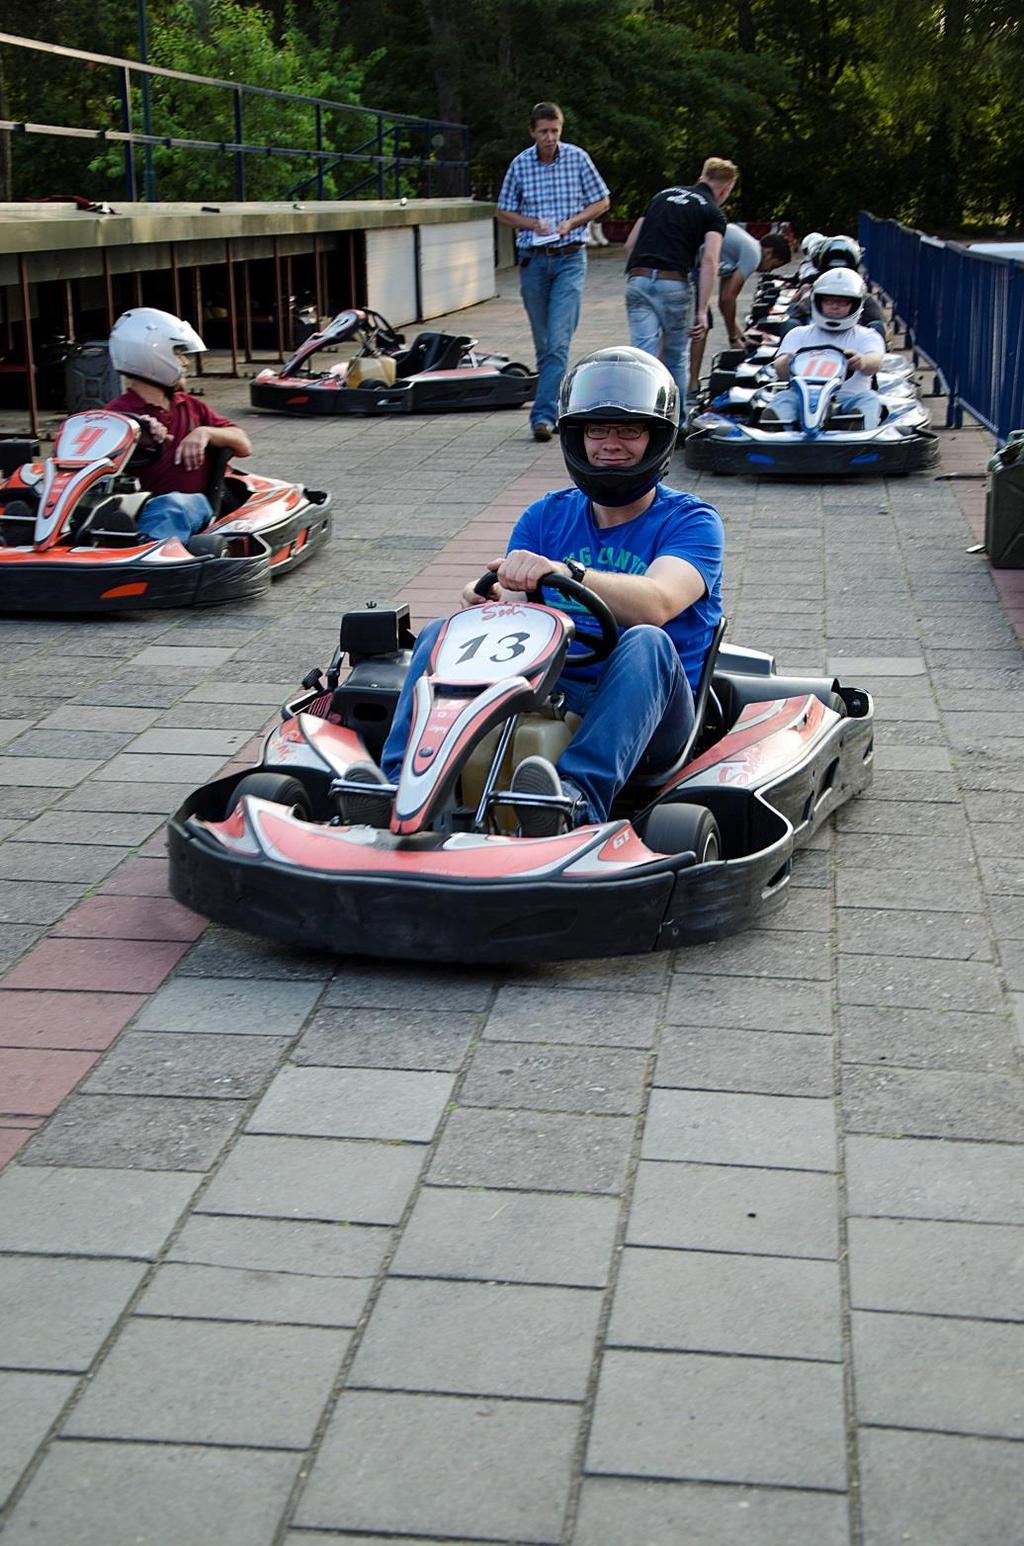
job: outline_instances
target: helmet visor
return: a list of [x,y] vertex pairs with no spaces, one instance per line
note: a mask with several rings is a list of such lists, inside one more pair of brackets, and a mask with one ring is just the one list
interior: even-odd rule
[[648,369],[642,362],[596,360],[582,363],[572,372],[560,405],[560,417],[583,416],[593,419],[614,417],[618,414],[664,420],[673,418],[671,383],[666,384],[664,371]]

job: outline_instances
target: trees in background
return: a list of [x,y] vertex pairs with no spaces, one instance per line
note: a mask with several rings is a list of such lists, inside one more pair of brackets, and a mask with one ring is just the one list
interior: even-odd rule
[[[670,181],[694,178],[706,154],[732,156],[743,170],[733,209],[740,218],[787,216],[799,228],[849,229],[860,206],[947,233],[968,225],[1024,224],[1024,35],[1017,0],[816,0],[728,0],[714,7],[681,0],[302,0],[148,0],[151,61],[186,70],[469,124],[475,189],[493,197],[509,159],[525,145],[528,110],[537,99],[556,99],[567,113],[567,135],[590,150],[612,188],[615,213],[637,214],[653,191]],[[74,69],[0,48],[2,116],[52,122],[117,123],[110,72]],[[52,0],[45,12],[31,11],[27,0],[6,0],[5,28],[111,54],[135,53],[135,13],[129,0]],[[120,158],[75,141],[20,135],[14,148],[13,191],[17,197],[51,190],[119,194]],[[232,99],[195,88],[162,86],[153,92],[154,127],[160,132],[222,141],[234,138]],[[228,158],[157,150],[159,196],[205,198],[231,194]],[[266,103],[246,106],[246,136],[282,145],[312,143],[312,114],[303,108]],[[249,159],[248,196],[280,197],[302,172],[293,162]],[[358,138],[357,127],[340,115],[328,122],[329,142],[343,149]],[[346,170],[329,193],[354,181]]]

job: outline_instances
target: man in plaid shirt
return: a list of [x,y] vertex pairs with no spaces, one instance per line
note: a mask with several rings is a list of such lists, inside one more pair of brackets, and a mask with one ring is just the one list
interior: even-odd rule
[[609,209],[609,190],[585,150],[561,141],[564,114],[556,104],[542,101],[531,110],[530,131],[534,144],[514,158],[506,173],[498,200],[497,220],[516,229],[521,295],[531,325],[537,361],[538,383],[530,414],[534,440],[550,441],[556,419],[557,394],[578,320],[586,270],[585,234],[587,225]]

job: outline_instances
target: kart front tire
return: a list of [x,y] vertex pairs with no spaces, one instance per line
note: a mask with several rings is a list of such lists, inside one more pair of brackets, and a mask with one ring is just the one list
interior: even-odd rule
[[500,374],[518,378],[528,378],[534,374],[529,367],[521,363],[515,362],[511,362],[500,369]]
[[312,812],[308,795],[302,783],[293,776],[268,772],[257,772],[245,776],[235,787],[228,800],[224,815],[226,820],[244,796],[248,795],[282,805],[294,812],[300,820],[310,820]]
[[648,818],[642,836],[646,846],[656,852],[672,855],[694,852],[696,864],[715,862],[722,858],[722,845],[719,827],[712,813],[706,807],[694,804],[677,803],[657,805]]

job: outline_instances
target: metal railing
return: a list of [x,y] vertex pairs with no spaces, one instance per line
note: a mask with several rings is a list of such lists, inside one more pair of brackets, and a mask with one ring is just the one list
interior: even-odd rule
[[869,278],[892,302],[897,317],[906,329],[907,345],[937,369],[942,389],[948,393],[947,425],[960,427],[965,409],[1003,443],[1013,430],[1024,427],[1024,262],[975,251],[959,243],[939,241],[891,220],[880,220],[862,211],[858,230]]
[[[312,174],[280,196],[288,199],[315,187],[317,199],[325,198],[325,178],[348,164],[359,174],[352,185],[330,197],[347,200],[369,189],[379,198],[402,195],[406,176],[418,179],[420,196],[433,197],[437,188],[467,196],[470,192],[468,130],[465,125],[416,117],[153,66],[136,61],[35,41],[0,31],[0,45],[111,68],[115,73],[120,126],[85,127],[0,119],[0,133],[47,135],[123,146],[125,196],[133,202],[138,198],[137,147],[144,152],[146,199],[157,198],[152,152],[155,147],[219,153],[233,157],[234,198],[246,200],[246,166],[248,156],[304,159],[313,165]],[[132,84],[139,83],[145,116],[149,115],[149,86],[155,78],[218,89],[232,94],[234,138],[223,141],[183,138],[133,130]],[[259,96],[313,109],[313,144],[286,146],[250,142],[245,139],[245,103]],[[363,121],[366,138],[348,150],[326,144],[325,117],[336,114]],[[459,152],[451,158],[438,153],[454,140]]]

